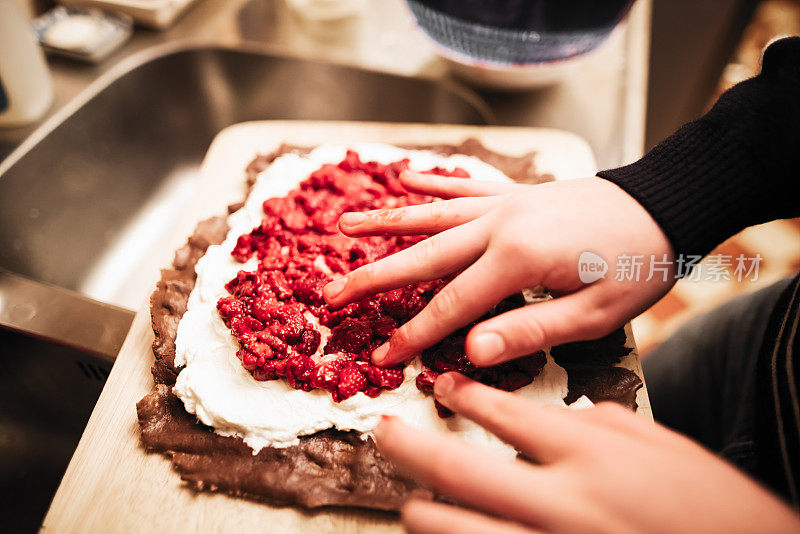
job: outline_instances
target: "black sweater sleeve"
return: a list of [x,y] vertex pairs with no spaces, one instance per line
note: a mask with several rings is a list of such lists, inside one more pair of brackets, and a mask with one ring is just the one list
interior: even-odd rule
[[663,229],[677,254],[707,254],[720,242],[746,227],[771,220],[800,215],[800,92],[800,36],[776,41],[765,51],[760,74],[733,87],[722,95],[712,109],[704,117],[685,125],[636,162],[620,168],[602,171],[597,175],[617,184],[643,205]]

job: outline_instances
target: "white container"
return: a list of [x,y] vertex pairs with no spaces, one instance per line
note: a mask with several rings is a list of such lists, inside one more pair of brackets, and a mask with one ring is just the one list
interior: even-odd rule
[[0,127],[15,127],[35,122],[48,110],[53,100],[53,90],[51,77],[42,51],[27,20],[14,0],[0,0]]

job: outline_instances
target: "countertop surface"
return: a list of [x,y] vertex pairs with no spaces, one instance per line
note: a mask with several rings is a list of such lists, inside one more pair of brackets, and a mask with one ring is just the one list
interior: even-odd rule
[[[434,46],[416,27],[403,0],[379,0],[364,2],[360,15],[337,22],[320,23],[307,20],[289,8],[283,0],[200,0],[170,28],[162,32],[138,28],[130,41],[100,64],[89,65],[58,57],[49,57],[56,97],[48,116],[37,124],[22,128],[0,130],[0,157],[5,157],[40,124],[107,72],[121,68],[137,54],[167,43],[179,41],[199,44],[248,45],[271,51],[400,74],[438,79],[452,78],[445,61],[437,55]],[[577,133],[589,142],[601,168],[615,166],[640,157],[643,144],[649,25],[650,0],[638,0],[626,19],[600,48],[558,84],[549,87],[515,92],[475,90],[487,102],[499,125],[533,126],[558,128]],[[33,4],[29,2],[29,12],[36,14]]]

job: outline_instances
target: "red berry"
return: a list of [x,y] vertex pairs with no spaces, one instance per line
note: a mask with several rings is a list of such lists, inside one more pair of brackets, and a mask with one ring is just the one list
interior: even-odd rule
[[301,385],[310,381],[315,368],[314,363],[308,356],[302,355],[298,355],[288,359],[285,369],[285,375],[289,384],[297,389],[303,389]]
[[273,373],[269,373],[265,371],[261,368],[255,368],[252,372],[253,378],[258,381],[265,381],[277,378]]
[[442,418],[446,418],[450,417],[455,414],[449,409],[443,405],[437,400],[434,399],[434,404],[437,411],[438,416]]
[[256,369],[257,363],[257,357],[253,354],[246,350],[242,349],[237,352],[237,356],[240,358],[245,369],[250,370]]
[[370,364],[366,364],[368,368],[365,373],[370,383],[383,389],[394,389],[400,386],[404,380],[403,369],[398,367],[385,369]]
[[348,365],[340,371],[339,378],[338,392],[342,400],[350,397],[361,391],[365,390],[367,386],[367,381],[364,375],[353,365]]
[[402,368],[389,368],[387,369],[383,369],[384,380],[381,386],[386,389],[394,389],[399,387],[404,381],[404,372]]
[[338,386],[339,380],[339,366],[332,363],[320,365],[316,368],[310,382],[315,388],[331,391],[335,390]]
[[358,353],[372,340],[372,329],[365,322],[351,318],[346,318],[337,326],[331,332],[331,336],[328,343],[337,350],[349,353]]
[[273,270],[269,272],[269,280],[272,290],[279,299],[286,300],[292,296],[292,290],[283,273],[279,270]]
[[255,341],[247,343],[246,347],[248,351],[254,354],[257,358],[265,360],[271,359],[273,355],[273,352],[270,346],[265,343]]
[[[375,236],[353,239],[339,233],[336,222],[343,212],[403,207],[433,201],[431,197],[405,191],[398,177],[409,165],[408,159],[390,163],[364,162],[355,151],[349,151],[339,165],[324,164],[285,197],[269,199],[263,205],[264,215],[259,225],[246,235],[239,236],[231,256],[243,263],[255,255],[258,261],[255,271],[240,270],[225,286],[229,294],[217,302],[217,313],[239,342],[238,358],[257,381],[284,377],[291,386],[301,390],[326,389],[337,403],[361,391],[371,397],[401,386],[404,378],[403,366],[385,369],[372,365],[370,353],[393,334],[399,325],[417,314],[453,277],[415,284],[359,300],[339,309],[327,306],[321,290],[330,279],[329,270],[341,275],[420,242],[426,236]],[[443,372],[457,371],[494,387],[513,391],[531,382],[546,362],[541,353],[489,368],[475,368],[464,354],[464,336],[475,323],[466,326],[422,353],[423,371],[415,378],[418,389],[431,394],[436,377]],[[310,357],[319,351],[322,332],[306,318],[310,312],[332,333],[318,364]],[[521,296],[507,298],[480,320],[522,306]],[[437,167],[427,172],[445,176],[469,177],[463,169],[449,170]],[[436,408],[443,417],[452,413],[437,403]],[[255,166],[249,170],[250,175],[264,166]]]
[[440,374],[434,371],[428,370],[423,370],[416,378],[416,385],[418,389],[424,393],[433,393],[433,386],[436,379]]
[[317,330],[309,329],[304,329],[300,337],[300,342],[294,347],[298,352],[309,356],[314,354],[318,350],[321,339],[321,335]]

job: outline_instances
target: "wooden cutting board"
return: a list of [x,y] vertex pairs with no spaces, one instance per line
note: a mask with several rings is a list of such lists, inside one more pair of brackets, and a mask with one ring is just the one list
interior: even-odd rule
[[[395,514],[347,509],[327,509],[310,513],[289,507],[278,508],[221,495],[197,494],[183,487],[180,479],[163,456],[145,453],[140,444],[135,405],[153,386],[150,368],[153,358],[150,348],[153,339],[147,302],[137,314],[43,524],[43,532],[257,532],[400,532]],[[226,206],[244,197],[244,169],[256,154],[269,152],[283,142],[309,146],[326,143],[377,142],[393,144],[458,143],[473,136],[493,150],[514,155],[536,150],[536,168],[562,179],[593,175],[596,171],[593,155],[586,142],[572,134],[548,129],[407,124],[287,121],[262,121],[239,124],[225,129],[216,137],[203,163],[194,201],[172,235],[164,237],[165,266],[173,251],[184,242],[198,220],[225,212]],[[652,420],[647,392],[643,387],[637,396],[640,416]],[[642,376],[638,354],[634,351],[622,364]],[[635,346],[628,326],[628,343]]]

